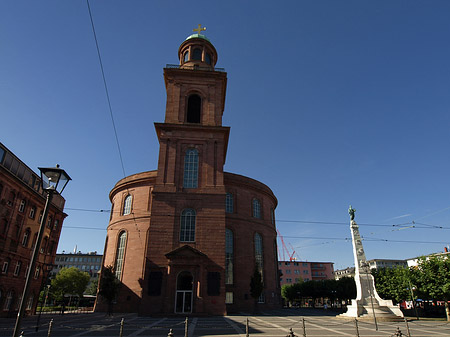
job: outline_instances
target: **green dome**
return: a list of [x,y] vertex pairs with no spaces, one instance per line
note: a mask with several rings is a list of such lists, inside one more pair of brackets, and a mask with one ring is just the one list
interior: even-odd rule
[[186,38],[185,41],[189,40],[190,39],[196,38],[200,38],[205,40],[211,43],[211,42],[206,36],[201,34],[196,33],[194,34],[193,34]]

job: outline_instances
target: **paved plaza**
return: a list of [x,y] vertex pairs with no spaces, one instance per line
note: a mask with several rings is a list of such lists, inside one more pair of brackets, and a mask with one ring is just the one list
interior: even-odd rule
[[[356,325],[354,320],[337,318],[335,313],[329,311],[306,309],[281,309],[255,315],[243,313],[239,315],[204,317],[188,317],[188,337],[203,336],[233,336],[246,337],[246,321],[249,320],[249,336],[255,336],[268,337],[272,336],[283,337],[288,335],[291,327],[296,336],[304,336],[303,325],[304,323],[306,336],[359,336],[363,337],[376,336],[395,336],[398,327],[404,336],[408,336],[406,322],[378,322],[378,332],[373,322],[358,321]],[[112,317],[108,317],[101,313],[85,313],[58,315],[46,314],[41,316],[41,327],[37,333],[35,329],[37,316],[28,317],[23,320],[23,337],[30,337],[48,336],[49,321],[53,318],[51,337],[73,337],[77,336],[90,337],[119,337],[122,318],[124,323],[123,330],[123,336],[162,336],[167,337],[171,328],[175,337],[185,337],[185,317],[140,317],[135,314],[116,314]],[[410,337],[450,336],[450,324],[441,320],[415,320],[409,320]],[[12,336],[15,319],[3,318],[0,322],[0,336]]]

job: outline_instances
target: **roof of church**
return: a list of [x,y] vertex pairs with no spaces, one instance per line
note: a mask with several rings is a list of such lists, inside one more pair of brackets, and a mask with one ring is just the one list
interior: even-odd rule
[[207,40],[209,42],[211,42],[206,36],[201,34],[196,33],[194,34],[193,34],[188,37],[187,37],[185,41],[193,38],[199,38]]

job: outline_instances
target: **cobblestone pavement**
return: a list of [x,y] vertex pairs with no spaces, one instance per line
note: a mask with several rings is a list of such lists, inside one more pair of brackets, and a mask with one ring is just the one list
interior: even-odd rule
[[[246,337],[246,321],[249,320],[249,335],[265,337],[284,337],[288,335],[291,327],[296,336],[303,337],[305,330],[306,336],[359,336],[363,337],[384,336],[395,336],[399,329],[404,336],[408,336],[408,328],[405,322],[378,322],[378,331],[373,321],[358,321],[356,325],[354,320],[337,318],[335,313],[329,311],[301,309],[282,309],[269,312],[264,312],[257,315],[243,313],[238,315],[206,317],[188,317],[188,337],[205,336],[212,336],[217,337],[226,336],[230,337],[235,336]],[[119,337],[122,318],[124,323],[123,330],[123,336],[131,337],[136,336],[142,337],[149,336],[167,337],[171,328],[174,337],[185,337],[185,317],[140,317],[135,314],[117,314],[112,317],[108,317],[101,313],[85,313],[60,315],[48,314],[42,315],[39,332],[35,331],[37,316],[28,317],[23,320],[22,328],[24,337],[41,337],[48,336],[49,321],[53,319],[50,337]],[[409,320],[410,336],[415,337],[450,336],[450,324],[444,321],[419,320]],[[15,318],[2,318],[0,322],[0,336],[12,336]]]

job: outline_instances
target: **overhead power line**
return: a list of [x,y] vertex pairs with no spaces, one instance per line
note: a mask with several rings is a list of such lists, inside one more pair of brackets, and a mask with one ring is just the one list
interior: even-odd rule
[[109,109],[111,119],[115,137],[118,150],[119,156],[124,177],[126,176],[122,155],[119,140],[112,110],[112,107],[108,88],[105,75],[102,59],[99,47],[97,38],[93,19],[90,7],[89,0],[86,0],[92,28],[95,42],[99,61],[103,80],[104,85]]

